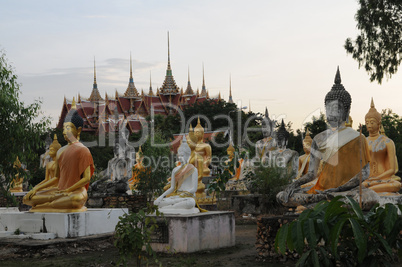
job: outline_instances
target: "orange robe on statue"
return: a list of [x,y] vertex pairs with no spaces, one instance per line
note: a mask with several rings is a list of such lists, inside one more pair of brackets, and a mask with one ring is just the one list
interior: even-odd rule
[[[81,179],[81,176],[89,165],[91,172],[91,178],[94,172],[94,165],[92,156],[88,148],[81,143],[77,142],[70,145],[63,151],[59,157],[58,162],[60,173],[58,188],[60,190],[64,190],[70,187],[76,183]],[[88,190],[89,183],[84,187]]]

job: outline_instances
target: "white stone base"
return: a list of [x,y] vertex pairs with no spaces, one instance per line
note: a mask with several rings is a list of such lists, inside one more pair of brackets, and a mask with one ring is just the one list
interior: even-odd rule
[[[151,245],[154,251],[161,252],[181,252],[185,253],[229,247],[235,245],[235,218],[233,212],[223,211],[208,211],[210,212],[186,215],[165,215],[169,236],[168,243],[152,243]],[[158,218],[158,222],[163,221]]]
[[[14,212],[0,213],[0,231],[15,232],[18,228],[20,233],[24,233],[25,235],[29,235],[33,238],[32,234],[47,233],[52,233],[61,238],[86,236],[98,234],[110,233],[114,232],[115,227],[119,220],[118,218],[129,211],[126,209],[89,209],[85,212],[73,213],[42,213]],[[37,238],[45,238],[52,237],[47,235],[45,236],[42,235]]]

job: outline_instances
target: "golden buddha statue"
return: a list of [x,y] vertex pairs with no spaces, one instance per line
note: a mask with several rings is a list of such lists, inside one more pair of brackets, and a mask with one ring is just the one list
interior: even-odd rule
[[297,175],[295,179],[297,179],[306,174],[308,171],[310,159],[310,154],[312,141],[313,141],[311,137],[310,138],[310,133],[308,129],[307,128],[305,139],[304,137],[303,144],[303,149],[305,153],[304,155],[300,156],[298,162],[299,162],[298,167],[298,171]]
[[58,141],[57,136],[58,135],[54,134],[54,139],[52,143],[49,147],[49,153],[48,153],[52,160],[53,161],[49,161],[46,165],[46,168],[45,179],[38,184],[39,185],[40,185],[48,181],[55,176],[56,166],[56,158],[58,150],[62,147]]
[[143,154],[141,147],[140,145],[138,152],[136,154],[136,163],[133,167],[132,178],[128,180],[128,182],[130,189],[131,190],[135,189],[136,185],[139,181],[139,173],[144,169],[143,162],[144,157]]
[[79,142],[79,138],[83,124],[83,120],[77,112],[74,98],[72,106],[65,119],[63,126],[63,135],[68,144],[58,150],[55,162],[55,171],[54,176],[44,183],[36,186],[23,198],[23,203],[32,206],[30,212],[77,212],[86,211],[85,203],[87,199],[87,190],[89,183],[94,171],[94,166],[92,157],[89,149]]
[[[238,181],[242,173],[243,161],[245,160],[240,158],[238,161],[239,165],[237,168],[235,165],[235,171],[234,175],[233,174],[234,173],[230,172],[231,176],[232,174],[234,176],[229,180],[234,181]],[[229,164],[234,158],[235,154],[235,149],[232,144],[230,144],[227,150],[228,159],[225,164]]]
[[[16,174],[12,182],[11,183],[9,191],[12,193],[23,192],[23,177],[21,177],[20,179],[19,174]],[[19,160],[18,155],[13,165],[14,168],[16,169],[20,169],[22,166],[21,162]]]
[[202,182],[202,178],[210,175],[209,165],[211,161],[212,152],[211,145],[204,143],[203,139],[204,135],[204,129],[201,125],[198,117],[198,124],[193,130],[190,124],[190,128],[188,137],[187,142],[191,150],[191,155],[189,161],[189,163],[194,165],[198,171],[198,186],[196,194],[197,199],[206,198],[205,190],[205,186]]
[[398,192],[401,188],[400,177],[395,176],[395,174],[398,170],[398,164],[396,155],[394,142],[384,135],[380,135],[381,115],[376,109],[374,105],[373,98],[371,101],[371,107],[365,118],[366,126],[370,136],[367,137],[371,159],[370,162],[370,175],[368,179],[363,182],[364,186],[378,193],[393,193]]

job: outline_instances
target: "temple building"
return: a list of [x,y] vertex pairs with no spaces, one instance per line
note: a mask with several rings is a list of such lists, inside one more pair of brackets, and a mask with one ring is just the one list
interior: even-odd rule
[[[140,131],[145,120],[145,117],[151,114],[151,109],[153,109],[155,114],[168,115],[177,113],[179,109],[183,110],[187,106],[202,102],[210,98],[205,85],[204,68],[203,69],[203,80],[201,92],[193,90],[190,81],[189,73],[188,76],[188,82],[186,90],[180,89],[177,85],[172,74],[172,70],[170,60],[170,55],[169,36],[168,39],[168,60],[166,74],[164,81],[161,88],[157,88],[156,92],[153,91],[151,79],[148,94],[139,93],[134,83],[132,71],[132,62],[130,53],[130,74],[128,86],[123,95],[116,91],[114,96],[110,96],[106,93],[103,99],[97,87],[95,60],[94,63],[94,81],[92,91],[89,98],[82,98],[79,93],[76,105],[79,114],[84,120],[83,132],[87,132],[97,134],[116,131],[122,127],[126,127],[131,133]],[[61,114],[56,128],[62,129],[65,117],[71,108],[72,100],[64,99]],[[221,101],[220,92],[218,97],[213,99]],[[232,101],[231,89],[230,87],[230,100]]]

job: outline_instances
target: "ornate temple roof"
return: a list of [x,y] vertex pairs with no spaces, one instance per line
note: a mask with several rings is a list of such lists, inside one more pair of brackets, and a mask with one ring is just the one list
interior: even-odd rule
[[169,31],[168,33],[168,62],[165,79],[161,88],[160,89],[160,94],[172,95],[173,94],[178,94],[180,89],[179,88],[176,83],[172,74],[172,71],[170,61],[170,52],[169,35]]
[[184,95],[194,95],[194,92],[191,86],[190,79],[190,73],[188,69],[188,82],[186,90],[184,93]]
[[94,60],[94,79],[93,88],[90,97],[87,99],[94,102],[103,101],[103,98],[101,96],[99,91],[97,87],[96,76],[96,72],[95,57]]
[[132,63],[131,52],[130,54],[130,74],[129,83],[125,93],[124,94],[125,97],[134,98],[139,96],[139,94],[136,88],[133,80],[132,69]]

